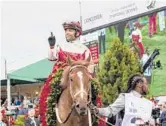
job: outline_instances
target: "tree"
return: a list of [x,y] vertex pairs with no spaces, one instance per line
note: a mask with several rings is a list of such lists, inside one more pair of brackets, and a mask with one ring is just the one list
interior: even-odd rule
[[125,92],[127,86],[127,82],[130,75],[137,72],[140,72],[139,58],[138,60],[135,55],[130,49],[127,45],[121,43],[119,39],[117,38],[111,42],[111,46],[106,53],[104,57],[104,62],[97,72],[97,76],[99,83],[100,81],[100,86],[102,93],[102,99],[105,104],[108,104],[113,102],[121,92]]

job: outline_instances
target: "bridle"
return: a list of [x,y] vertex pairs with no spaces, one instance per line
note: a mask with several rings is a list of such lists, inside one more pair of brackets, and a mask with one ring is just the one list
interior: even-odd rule
[[[73,111],[76,105],[75,101],[74,103],[73,101],[72,107],[65,120],[63,121],[61,120],[59,114],[58,107],[57,103],[55,109],[58,122],[62,124],[66,123]],[[85,92],[87,91],[81,90],[77,92],[73,95],[71,94],[71,84],[69,84],[70,88],[69,89],[70,91],[69,91],[72,98],[73,99],[78,95],[81,93],[85,94],[85,95],[89,96],[88,105],[89,106],[89,105],[91,102],[91,84],[88,92],[89,93]],[[69,71],[69,74],[75,69],[79,67],[80,69],[80,67],[86,69],[88,72],[88,68],[86,66],[82,65],[75,65],[71,67]],[[89,126],[91,122],[91,117],[90,110],[88,106],[88,113],[89,121],[89,123],[90,121]]]
[[[71,93],[72,93],[71,89],[72,91],[71,86],[71,84],[69,84],[70,87],[70,94],[72,98],[73,99],[78,95],[82,93],[86,95],[87,97],[89,94],[88,95],[89,91],[88,93],[84,90],[81,90],[77,91],[73,96]],[[81,67],[87,70],[87,67],[83,65],[74,65],[76,66],[72,66],[69,71],[69,75],[71,73],[73,69],[80,67]]]

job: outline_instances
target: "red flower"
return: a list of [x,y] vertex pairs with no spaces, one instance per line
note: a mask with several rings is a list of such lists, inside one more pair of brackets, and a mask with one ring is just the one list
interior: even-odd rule
[[44,85],[43,86],[40,97],[39,106],[39,110],[40,118],[42,125],[43,126],[47,126],[46,118],[47,108],[47,97],[49,96],[51,89],[50,83],[51,83],[52,78],[52,74],[56,73],[58,68],[63,67],[60,65],[55,64],[52,72],[47,79]]

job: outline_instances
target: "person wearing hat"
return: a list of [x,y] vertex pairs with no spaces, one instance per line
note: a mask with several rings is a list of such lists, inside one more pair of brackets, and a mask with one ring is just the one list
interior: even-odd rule
[[[58,69],[66,67],[66,62],[67,56],[71,56],[69,57],[76,61],[79,60],[84,60],[88,58],[90,56],[91,60],[92,59],[90,51],[85,45],[80,42],[79,38],[82,33],[82,28],[79,22],[71,21],[72,22],[67,22],[63,23],[63,26],[65,33],[66,42],[60,43],[58,44],[57,45],[55,36],[54,36],[52,32],[51,35],[48,39],[49,45],[49,54],[48,59],[55,62],[52,72],[46,80],[45,83],[42,88],[40,98],[40,104],[39,102],[40,108],[40,117],[42,124],[42,126],[47,126],[46,121],[47,103],[47,98],[49,95],[51,87],[50,88],[50,83],[52,79],[52,74],[56,73]],[[88,69],[90,73],[93,73],[93,65],[88,67]],[[65,84],[67,83],[63,83],[59,86],[63,89],[65,89],[67,85]],[[63,74],[62,77],[63,79]]]
[[[60,60],[64,60],[65,59],[61,59],[60,54],[61,56],[61,52],[67,53],[69,54],[73,53],[80,54],[85,54],[83,55],[82,56],[86,55],[85,56],[85,59],[90,55],[90,51],[89,50],[85,45],[80,42],[79,38],[82,33],[82,28],[79,22],[76,22],[72,21],[70,22],[66,22],[62,24],[65,32],[65,37],[67,42],[61,43],[56,44],[56,42],[55,35],[54,37],[52,32],[51,35],[48,39],[50,48],[48,59],[52,61],[54,61],[56,62]],[[77,58],[76,58],[73,60],[77,60]],[[83,57],[80,58],[83,59],[84,59]]]
[[151,117],[152,107],[152,103],[151,101],[144,98],[142,97],[148,93],[148,86],[146,78],[140,74],[135,74],[131,76],[128,81],[127,89],[126,93],[121,93],[114,103],[110,104],[109,106],[104,108],[100,108],[93,106],[92,107],[92,112],[101,116],[110,117],[117,115],[122,111],[125,111],[123,116],[121,117],[123,117],[122,126],[136,126],[139,122],[141,126],[142,122],[145,122],[143,123],[150,121]]
[[145,52],[144,47],[142,41],[142,34],[140,30],[140,28],[142,28],[141,24],[139,22],[135,22],[134,25],[134,29],[136,30],[133,31],[131,35],[132,41],[132,42],[136,44],[139,49],[139,57],[141,58]]

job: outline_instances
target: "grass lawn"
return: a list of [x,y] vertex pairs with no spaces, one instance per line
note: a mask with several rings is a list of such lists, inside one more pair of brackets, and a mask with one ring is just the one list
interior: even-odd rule
[[166,95],[166,31],[164,31],[160,32],[158,22],[157,23],[157,34],[153,36],[151,37],[153,38],[149,38],[148,33],[148,25],[145,25],[142,29],[143,41],[145,48],[148,47],[150,52],[152,53],[155,48],[161,49],[160,50],[160,54],[155,60],[155,61],[160,60],[162,65],[162,69],[153,69],[152,76],[152,83],[150,85],[150,95],[155,95],[153,96],[162,95]]
[[160,49],[160,55],[154,60],[157,61],[155,60],[160,60],[162,65],[162,69],[154,69],[152,75],[152,84],[150,86],[150,95],[161,95],[165,94],[166,96],[166,34],[165,36],[161,35],[157,35],[153,36],[153,37],[149,39],[149,37],[144,37],[143,42],[144,40],[144,44],[147,48],[148,46],[150,50],[151,51],[156,48]]

